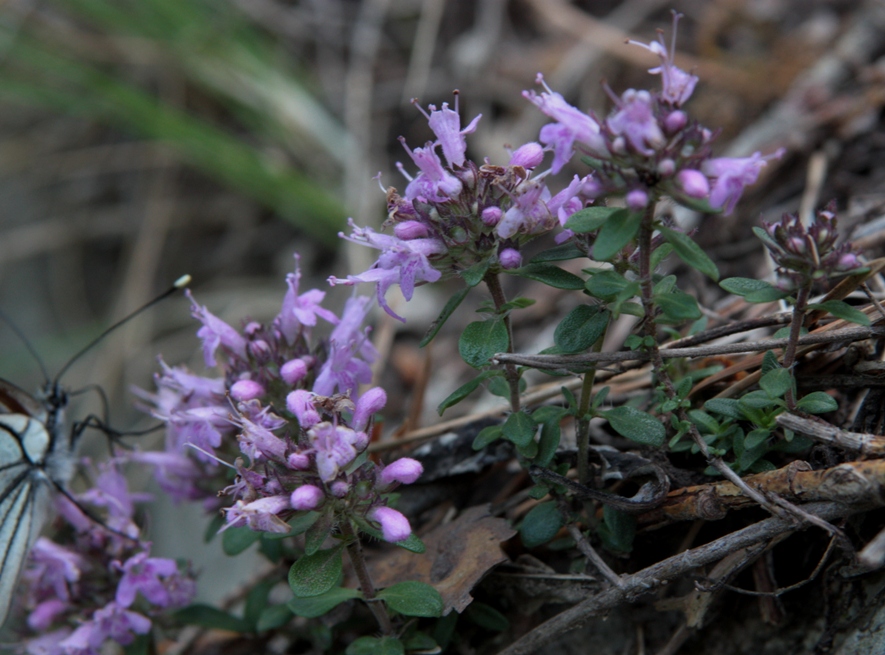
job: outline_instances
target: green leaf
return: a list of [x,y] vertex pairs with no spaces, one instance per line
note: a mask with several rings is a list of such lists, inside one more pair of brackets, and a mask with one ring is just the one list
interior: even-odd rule
[[334,508],[330,504],[321,512],[319,517],[314,522],[305,532],[305,554],[310,555],[316,553],[331,533],[335,524]]
[[650,259],[650,270],[654,271],[666,257],[674,251],[673,246],[667,243],[663,243],[657,248],[653,252]]
[[469,292],[470,288],[469,285],[455,293],[447,302],[440,314],[430,326],[419,344],[419,348],[423,348],[430,343],[452,314],[462,302]]
[[484,427],[474,439],[472,446],[473,450],[481,450],[498,439],[502,437],[502,426],[501,424]]
[[217,608],[203,604],[192,604],[174,612],[175,622],[186,625],[194,625],[210,629],[219,629],[243,633],[251,631],[251,625],[242,619]]
[[588,292],[595,297],[605,301],[610,301],[623,296],[632,297],[638,293],[639,289],[638,283],[629,281],[622,275],[612,270],[604,270],[595,273],[587,280],[585,287]]
[[364,636],[356,639],[346,648],[345,655],[403,655],[405,651],[401,641],[393,637],[376,637]]
[[546,543],[554,538],[564,523],[564,517],[555,502],[546,502],[536,506],[529,511],[524,518],[519,528],[521,539],[526,548],[533,548]]
[[688,294],[678,290],[671,293],[655,296],[655,301],[661,309],[663,313],[663,317],[677,323],[689,320],[694,320],[698,318],[702,315],[697,302],[695,298]]
[[744,448],[751,450],[765,443],[771,434],[769,430],[762,428],[757,428],[748,433],[744,439]]
[[229,556],[236,556],[244,551],[261,538],[262,534],[261,532],[254,531],[247,527],[235,527],[226,529],[222,534],[222,547],[225,554]]
[[702,433],[713,434],[717,434],[720,429],[720,424],[711,416],[705,412],[700,410],[690,410],[688,414],[692,422],[699,428]]
[[605,332],[610,318],[610,313],[594,305],[581,304],[574,308],[557,326],[554,333],[554,343],[560,348],[563,353],[576,353],[581,352],[593,346]]
[[[541,425],[541,429],[538,444],[538,451],[533,463],[544,467],[548,466],[553,459],[559,446],[561,438],[560,420],[568,413],[566,409],[557,407],[548,406],[540,408],[533,413],[532,419]],[[542,412],[542,410],[553,410],[548,412]]]
[[491,260],[489,259],[485,259],[464,270],[459,273],[461,277],[470,288],[477,286],[484,278],[490,266]]
[[598,206],[584,208],[572,215],[567,221],[564,227],[578,234],[585,234],[596,230],[603,226],[613,215],[627,212],[622,208]]
[[602,413],[616,432],[625,437],[640,444],[658,447],[662,446],[666,438],[666,428],[659,419],[645,412],[629,406],[620,406]]
[[217,535],[219,530],[224,526],[225,522],[224,518],[220,512],[211,517],[207,525],[203,535],[203,539],[205,543],[210,543]]
[[491,631],[502,632],[508,629],[510,625],[509,620],[502,613],[490,606],[474,600],[467,608],[464,614],[466,618],[481,627]]
[[742,411],[746,412],[748,408],[763,410],[778,405],[778,400],[771,397],[768,393],[762,390],[747,393],[739,399],[739,405]]
[[320,595],[309,597],[296,597],[287,603],[288,608],[293,614],[307,618],[316,618],[325,614],[341,603],[354,598],[359,598],[363,596],[357,589],[334,587]]
[[249,589],[246,597],[243,615],[244,620],[253,626],[256,626],[261,614],[268,604],[268,600],[271,589],[274,585],[273,582],[265,580],[257,583]]
[[519,448],[523,448],[532,443],[537,427],[535,422],[524,411],[521,411],[510,414],[502,426],[502,434],[505,439],[513,443]]
[[535,304],[535,300],[523,297],[519,297],[503,304],[500,309],[499,313],[503,314],[514,309],[521,309],[529,307]]
[[395,545],[408,551],[418,554],[422,554],[426,551],[426,547],[422,540],[415,534],[411,533],[407,539],[395,543]]
[[768,288],[761,289],[749,293],[744,296],[745,300],[751,303],[764,303],[777,301],[789,297],[789,292],[780,290],[775,287],[769,285]]
[[541,282],[549,286],[560,289],[569,290],[579,290],[584,288],[584,280],[577,276],[555,266],[548,264],[542,263],[540,264],[529,264],[517,269],[510,270],[509,273]]
[[623,209],[612,214],[600,230],[593,245],[593,257],[598,261],[608,261],[618,254],[623,247],[627,245],[636,234],[642,221],[643,216],[641,212],[633,212]]
[[629,553],[632,549],[633,541],[635,537],[637,523],[636,518],[624,512],[605,504],[603,511],[603,524],[598,529],[599,534],[608,549],[618,552]]
[[843,301],[837,300],[830,300],[828,301],[809,305],[809,309],[818,309],[826,311],[837,318],[861,325],[866,326],[870,326],[870,320],[867,315]]
[[343,544],[329,549],[321,550],[311,555],[303,556],[293,564],[289,571],[288,579],[291,590],[295,596],[301,598],[319,596],[326,593],[337,584],[342,572],[342,554]]
[[797,408],[802,411],[812,414],[821,414],[833,411],[839,408],[837,402],[828,394],[822,391],[816,391],[808,394],[797,401]]
[[481,373],[475,378],[464,384],[453,392],[439,405],[437,410],[440,416],[447,409],[455,405],[464,399],[480,386],[484,381],[492,377],[500,375],[500,371],[493,370],[489,370]]
[[379,591],[377,597],[384,600],[390,608],[399,613],[407,616],[428,617],[438,617],[442,615],[444,605],[441,595],[433,586],[419,581],[403,581]]
[[773,370],[776,370],[781,368],[777,355],[773,351],[769,350],[764,353],[761,369],[763,375]]
[[585,257],[584,253],[571,241],[550,249],[543,251],[532,258],[529,263],[545,263],[555,261],[563,261],[576,259],[581,257]]
[[286,604],[269,606],[264,609],[258,619],[256,626],[256,631],[260,633],[279,628],[285,625],[291,620],[293,613],[291,609]]
[[733,277],[720,281],[719,286],[732,294],[744,297],[750,293],[764,289],[768,289],[772,288],[770,284],[764,281],[751,278]]
[[407,651],[412,652],[417,651],[427,653],[441,653],[442,650],[437,642],[428,634],[421,632],[412,632],[410,635],[408,631],[404,637],[404,645]]
[[509,343],[509,336],[503,318],[497,317],[492,319],[470,323],[464,330],[459,340],[459,352],[466,363],[474,368],[479,369],[489,365],[489,361],[495,354],[507,351]]
[[701,247],[688,236],[683,233],[661,226],[659,231],[666,241],[671,244],[679,257],[687,264],[709,277],[714,281],[718,281],[719,277],[718,270],[714,263]]
[[793,379],[789,370],[782,368],[776,368],[766,373],[760,378],[759,385],[771,398],[782,398],[793,386]]
[[710,412],[716,413],[734,420],[742,420],[744,416],[740,409],[739,401],[735,399],[718,399],[714,398],[705,402],[704,409]]

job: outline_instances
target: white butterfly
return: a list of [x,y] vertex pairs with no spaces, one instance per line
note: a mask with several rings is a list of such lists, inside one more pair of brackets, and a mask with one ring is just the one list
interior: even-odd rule
[[191,277],[186,275],[178,279],[171,288],[108,328],[70,359],[53,380],[46,383],[41,399],[36,398],[8,381],[0,379],[0,627],[5,622],[22,567],[45,522],[54,490],[67,494],[66,487],[72,478],[75,467],[75,450],[77,439],[85,427],[101,427],[100,423],[88,421],[68,427],[64,420],[64,411],[68,403],[68,396],[59,383],[60,378],[75,361],[113,330],[151,306],[187,285]]
[[0,626],[7,616],[20,570],[45,522],[53,490],[64,487],[71,479],[74,468],[74,443],[77,430],[66,430],[63,416],[68,397],[57,384],[50,385],[45,398],[41,401],[7,381],[0,379]]

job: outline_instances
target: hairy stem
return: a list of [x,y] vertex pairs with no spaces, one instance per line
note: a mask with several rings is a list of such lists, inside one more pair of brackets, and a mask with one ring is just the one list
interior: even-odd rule
[[[810,285],[805,284],[798,290],[796,303],[793,309],[793,312],[788,342],[784,353],[783,364],[784,368],[790,370],[794,364],[797,347],[805,317],[807,309],[807,303],[810,293]],[[796,408],[796,401],[792,386],[785,395],[785,400],[788,409],[792,411]]]
[[359,538],[349,521],[345,520],[342,525],[342,531],[349,540],[347,547],[347,552],[359,581],[364,598],[376,619],[383,634],[389,636],[392,632],[392,624],[383,601],[376,599],[377,593],[366,564]]
[[[512,411],[517,413],[520,409],[519,373],[515,364],[507,363],[504,370],[505,378],[510,388],[510,403]],[[484,276],[484,281],[491,294],[496,309],[499,313],[502,307],[507,303],[498,275],[490,271]],[[507,331],[508,339],[507,353],[514,353],[513,332],[510,317],[508,312],[502,317]]]

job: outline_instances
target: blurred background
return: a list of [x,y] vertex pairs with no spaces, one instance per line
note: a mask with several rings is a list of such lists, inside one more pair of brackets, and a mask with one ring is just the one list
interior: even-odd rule
[[[771,126],[765,117],[794,106],[799,85],[857,29],[880,2],[801,0],[330,0],[7,0],[0,3],[0,308],[15,321],[53,372],[94,335],[189,272],[197,300],[237,327],[246,316],[264,321],[277,313],[295,251],[302,253],[303,288],[326,288],[325,277],[364,271],[375,254],[336,239],[350,215],[360,225],[379,226],[385,217],[384,196],[373,177],[380,171],[382,185],[404,187],[394,162],[415,170],[396,138],[402,134],[413,148],[433,137],[411,100],[440,105],[458,88],[463,121],[484,114],[467,156],[506,163],[507,149],[535,139],[545,118],[520,96],[539,73],[574,105],[604,114],[611,105],[600,83],[604,79],[616,92],[658,84],[646,71],[657,63],[646,50],[625,45],[626,38],[651,41],[661,27],[669,40],[672,8],[686,14],[679,28],[677,63],[702,77],[688,110],[709,127],[721,127],[720,150],[739,156],[786,146],[789,152],[730,218],[719,218],[706,240],[711,249],[747,238],[761,211],[797,210],[806,186],[808,160],[818,151],[835,162],[853,140],[864,143],[865,169],[855,153],[828,178],[824,201],[834,196],[846,207],[862,180],[875,190],[883,175],[869,163],[882,148],[882,42],[862,43],[863,53],[839,77],[801,87],[803,118]],[[130,385],[150,388],[157,355],[203,370],[186,301],[177,296],[111,336],[65,376],[67,386],[100,385],[111,398],[112,424],[125,428],[135,422]],[[402,404],[423,359],[415,344],[445,297],[441,290],[423,289],[416,294],[415,322],[387,331],[386,376],[403,389]],[[29,390],[41,385],[40,369],[8,328],[0,328],[0,374]],[[445,376],[440,399],[459,385],[457,361]],[[350,290],[338,287],[327,297],[332,308],[341,307]],[[443,335],[435,350],[443,358],[454,337]]]

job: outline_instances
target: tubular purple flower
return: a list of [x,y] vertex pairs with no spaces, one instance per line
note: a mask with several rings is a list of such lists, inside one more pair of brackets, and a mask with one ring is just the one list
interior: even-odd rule
[[198,330],[197,335],[203,342],[204,359],[207,367],[213,367],[217,364],[215,353],[220,346],[225,348],[242,359],[246,359],[246,340],[232,327],[209,312],[205,306],[198,305],[191,294],[190,290],[186,290],[186,294],[192,304],[191,308],[193,317],[201,321],[204,325]]
[[685,72],[674,65],[675,48],[678,20],[682,15],[674,11],[671,41],[669,51],[663,39],[663,33],[658,30],[658,41],[647,44],[631,40],[627,43],[647,49],[660,59],[661,65],[647,71],[652,74],[660,74],[662,78],[662,98],[667,102],[675,106],[680,106],[690,98],[698,81],[698,77]]
[[307,484],[299,487],[293,491],[290,497],[291,507],[296,510],[303,511],[312,510],[320,505],[320,503],[324,500],[325,496],[324,492],[317,486]]
[[80,578],[85,561],[80,555],[44,537],[39,537],[32,548],[30,566],[25,575],[35,588],[49,592],[59,601],[67,601],[70,597],[69,590]]
[[[608,154],[604,139],[600,134],[600,126],[594,119],[567,103],[561,95],[552,91],[545,86],[546,91],[539,95],[532,90],[523,91],[523,96],[538,107],[546,115],[556,122],[543,127],[539,135],[542,143],[552,147],[554,154],[552,173],[558,173],[574,154],[574,145],[576,141],[589,147],[592,154],[598,157],[607,158]],[[544,84],[543,77],[540,73],[537,77],[537,83]]]
[[35,632],[42,632],[51,627],[57,617],[66,612],[71,607],[68,603],[57,598],[51,598],[47,600],[39,603],[35,607],[29,614],[27,618],[28,627]]
[[233,507],[225,509],[227,524],[220,529],[221,532],[231,527],[246,526],[255,531],[284,534],[290,531],[290,526],[276,515],[290,508],[290,495],[276,495],[266,497],[247,503],[242,500],[237,500]]
[[290,345],[294,342],[303,326],[312,327],[316,325],[318,316],[334,325],[338,323],[338,319],[332,311],[323,308],[320,304],[325,296],[325,292],[316,289],[310,290],[300,295],[298,293],[301,274],[298,264],[299,256],[295,254],[296,264],[294,273],[287,274],[286,281],[288,288],[283,301],[280,313],[275,320],[275,324]]
[[131,644],[134,640],[134,634],[147,634],[151,627],[151,621],[143,615],[124,608],[112,602],[95,612],[92,618],[96,635],[101,634],[100,643],[108,639],[116,643],[123,645]]
[[231,385],[230,392],[232,398],[237,401],[246,401],[256,399],[262,397],[266,392],[265,388],[259,383],[253,380],[243,379],[235,382]]
[[315,394],[307,390],[299,389],[288,394],[286,399],[287,409],[296,416],[302,429],[307,429],[320,422],[321,418],[315,407],[314,402]]
[[584,187],[590,177],[589,175],[584,178],[579,178],[576,174],[569,185],[563,189],[547,201],[546,205],[549,212],[556,216],[561,226],[564,226],[568,219],[571,215],[583,208],[583,203],[578,195]]
[[541,145],[535,142],[529,142],[520,147],[512,153],[507,166],[520,166],[531,171],[542,163],[544,155],[544,151]]
[[763,156],[757,151],[752,156],[745,158],[716,158],[707,160],[702,164],[701,171],[709,177],[715,179],[709,198],[710,205],[715,208],[723,208],[725,215],[729,215],[733,210],[745,187],[757,181],[761,168],[765,166],[769,160],[780,158],[786,150],[781,148],[771,155]]
[[364,296],[348,298],[343,311],[341,322],[332,332],[329,339],[329,353],[326,361],[318,373],[313,388],[314,393],[324,396],[332,396],[336,389],[341,393],[350,393],[352,398],[356,396],[359,384],[368,384],[372,378],[371,364],[378,357],[378,353],[367,336],[368,328],[363,329],[362,325],[368,312],[370,299]]
[[508,239],[521,231],[531,234],[536,222],[543,217],[549,217],[549,212],[543,201],[550,199],[550,192],[544,183],[539,180],[528,180],[517,188],[512,200],[513,204],[504,214],[502,219],[495,229],[497,235],[502,239]]
[[345,426],[337,426],[328,422],[323,422],[311,428],[308,432],[308,438],[315,451],[317,470],[323,482],[330,482],[338,475],[339,469],[346,466],[355,459],[357,452],[354,445],[357,440],[357,432]]
[[241,452],[253,461],[267,459],[282,459],[286,450],[286,443],[275,435],[268,429],[241,416],[236,420],[242,431],[237,436]]
[[137,594],[141,593],[150,603],[163,607],[169,605],[169,594],[163,579],[177,574],[177,566],[174,560],[163,558],[150,558],[147,551],[143,551],[130,558],[121,566],[118,562],[117,567],[123,574],[118,584],[116,592],[116,603],[124,608],[130,607],[134,602]]
[[651,95],[646,91],[637,91],[630,89],[623,94],[618,111],[607,119],[606,124],[613,134],[625,137],[632,147],[638,152],[646,156],[653,156],[656,149],[662,146],[666,140],[658,124],[653,112]]
[[391,463],[383,468],[380,474],[380,479],[383,485],[390,485],[395,483],[412,484],[423,474],[423,465],[415,459],[409,458],[401,458]]
[[410,182],[406,189],[405,196],[408,200],[421,199],[429,201],[443,202],[456,196],[462,191],[462,185],[460,181],[443,167],[442,162],[436,153],[434,144],[429,142],[422,148],[409,149],[404,138],[400,136],[400,141],[421,173]]
[[[207,493],[202,491],[194,483],[205,476],[205,472],[198,467],[192,458],[180,452],[160,452],[152,451],[144,452],[136,451],[129,454],[130,461],[146,464],[154,467],[154,477],[161,489],[171,497],[175,503],[185,500],[195,500],[206,497]],[[209,460],[209,466],[218,466],[214,461]],[[198,453],[198,456],[206,457]]]
[[677,175],[677,182],[682,189],[689,197],[698,198],[703,198],[707,196],[710,190],[709,183],[705,175],[698,170],[690,169],[683,169]]
[[498,257],[500,264],[503,268],[508,270],[518,268],[522,265],[522,256],[518,250],[511,248],[504,248],[499,253]]
[[351,423],[351,427],[356,431],[364,431],[373,415],[379,411],[386,405],[387,399],[386,393],[382,387],[373,387],[365,392],[357,399]]
[[456,94],[455,110],[448,109],[448,103],[443,103],[442,108],[438,110],[434,105],[428,105],[431,112],[429,116],[420,106],[416,105],[428,119],[429,126],[436,136],[446,158],[450,166],[462,166],[465,160],[466,146],[465,135],[473,133],[482,115],[477,115],[463,131],[460,126],[460,117],[458,109],[458,97]]
[[342,233],[338,235],[353,242],[378,248],[382,251],[377,261],[369,270],[359,275],[351,275],[344,279],[333,276],[327,279],[332,286],[339,284],[352,285],[362,282],[376,283],[376,291],[380,306],[391,316],[404,322],[403,318],[394,313],[386,303],[385,294],[391,285],[399,284],[406,300],[411,300],[415,285],[425,282],[434,282],[441,278],[441,273],[432,266],[428,258],[432,256],[445,254],[447,249],[444,243],[436,239],[415,239],[407,241],[378,233],[370,228],[359,228],[350,221],[352,235],[346,236]]
[[395,543],[407,539],[411,533],[411,528],[407,518],[402,514],[396,510],[385,506],[379,506],[372,509],[368,515],[369,519],[376,521],[380,524],[383,538],[390,543]]

